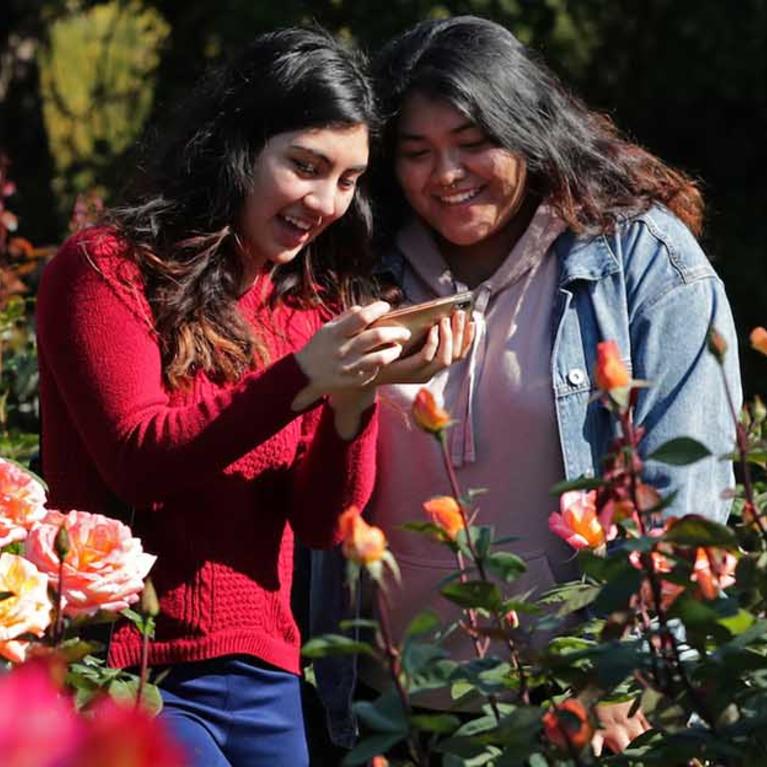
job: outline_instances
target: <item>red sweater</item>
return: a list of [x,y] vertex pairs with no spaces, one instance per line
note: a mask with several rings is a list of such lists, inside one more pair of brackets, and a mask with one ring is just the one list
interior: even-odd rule
[[[107,230],[88,230],[69,239],[46,269],[38,296],[37,316],[43,432],[43,463],[51,507],[110,513],[118,500],[134,508],[133,528],[148,551],[159,556],[151,574],[160,599],[161,611],[149,656],[152,665],[197,660],[243,652],[295,673],[299,668],[299,636],[290,608],[294,532],[311,547],[336,543],[336,518],[347,504],[365,505],[373,484],[376,421],[370,408],[357,438],[347,443],[336,435],[331,408],[324,404],[300,415],[291,410],[291,402],[307,382],[293,354],[323,322],[318,311],[263,305],[272,283],[261,282],[241,298],[238,307],[270,350],[272,364],[246,375],[235,385],[216,385],[201,373],[186,391],[168,391],[162,384],[160,353],[136,265],[122,257],[122,244]],[[121,666],[138,664],[140,657],[140,637],[127,623],[114,632],[109,662]]]

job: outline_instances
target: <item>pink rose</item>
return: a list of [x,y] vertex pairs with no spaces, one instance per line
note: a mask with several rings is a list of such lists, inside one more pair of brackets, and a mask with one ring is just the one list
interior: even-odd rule
[[12,595],[0,601],[0,655],[13,662],[20,663],[25,660],[29,641],[19,639],[22,635],[31,634],[40,638],[50,623],[51,603],[48,596],[48,578],[31,563],[21,556],[4,553],[0,555],[0,592],[6,592]]
[[31,526],[45,517],[46,511],[44,507],[45,499],[45,491],[40,481],[13,462],[0,458],[0,548],[13,542],[25,539]]
[[101,610],[120,611],[138,600],[143,587],[143,581],[156,560],[155,556],[144,552],[140,540],[132,536],[131,529],[119,521],[102,515],[72,510],[66,515],[53,511],[48,514],[44,520],[33,527],[26,541],[26,556],[48,575],[52,585],[59,589],[59,558],[56,552],[55,540],[61,526],[65,526],[69,541],[69,549],[64,558],[62,591],[64,600],[64,613],[69,616],[91,615]]
[[576,491],[570,491],[563,493],[560,499],[560,513],[555,512],[550,515],[548,522],[550,530],[561,537],[571,546],[576,549],[587,548],[597,549],[606,543],[606,533],[599,521],[596,510],[596,492],[592,490],[588,492]]
[[75,715],[72,700],[61,694],[51,679],[51,671],[43,662],[31,661],[15,668],[8,673],[0,676],[0,755],[4,767],[58,767],[75,763],[72,759],[80,738],[81,723]]
[[74,759],[66,762],[67,767],[166,767],[185,767],[189,762],[183,750],[171,736],[164,721],[152,716],[142,708],[130,703],[119,703],[107,697],[98,701],[89,711],[89,717],[84,739]]

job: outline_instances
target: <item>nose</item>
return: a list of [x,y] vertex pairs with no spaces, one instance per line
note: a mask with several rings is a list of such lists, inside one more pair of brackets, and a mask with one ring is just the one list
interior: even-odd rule
[[440,185],[447,186],[451,186],[466,175],[457,153],[448,150],[444,150],[437,155],[434,170],[434,178]]
[[336,188],[334,183],[327,182],[317,182],[304,198],[304,203],[309,210],[324,217],[330,217],[335,213],[336,207]]

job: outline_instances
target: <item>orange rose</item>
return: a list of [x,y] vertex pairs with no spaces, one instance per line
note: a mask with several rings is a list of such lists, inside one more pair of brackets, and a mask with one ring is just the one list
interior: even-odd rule
[[542,718],[545,737],[557,748],[566,753],[571,747],[578,751],[582,750],[591,740],[594,734],[594,729],[590,722],[585,708],[581,702],[574,698],[570,698],[548,710]]
[[450,416],[444,409],[438,406],[434,397],[428,389],[422,388],[416,396],[412,406],[412,411],[413,417],[417,425],[422,429],[430,433],[439,434],[450,424]]
[[631,377],[621,358],[617,343],[613,340],[597,343],[597,361],[594,376],[597,387],[600,391],[608,392],[614,389],[628,386],[631,382]]
[[464,523],[459,504],[453,497],[447,496],[439,496],[424,502],[423,507],[426,514],[434,524],[441,528],[447,537],[452,540],[456,539],[458,532],[464,528]]
[[596,492],[592,490],[588,492],[576,491],[570,491],[563,493],[560,499],[560,513],[554,512],[550,515],[548,522],[550,530],[561,537],[571,546],[576,549],[587,548],[595,549],[603,545],[606,540],[606,533],[599,521],[596,511]]
[[737,564],[737,558],[728,551],[714,548],[708,548],[698,547],[696,551],[696,555],[691,580],[696,582],[704,599],[713,600],[720,596],[722,590],[735,583],[735,571]]
[[52,606],[48,596],[48,578],[32,563],[20,556],[4,553],[0,557],[0,592],[6,592],[12,595],[0,601],[0,655],[13,662],[20,663],[25,661],[29,641],[17,639],[27,633],[41,638],[49,624]]
[[47,512],[44,507],[45,499],[45,491],[42,484],[32,475],[13,462],[0,458],[0,548],[8,544],[25,539],[32,525],[44,518]]
[[101,610],[118,612],[138,600],[144,586],[144,579],[156,560],[155,556],[144,552],[140,540],[132,536],[130,528],[115,519],[80,511],[72,511],[65,515],[51,510],[44,520],[33,527],[26,541],[26,556],[48,575],[51,583],[58,589],[59,558],[56,552],[56,538],[62,525],[66,528],[69,547],[64,559],[62,592],[65,602],[64,611],[68,616],[91,615]]
[[767,329],[761,326],[753,329],[750,335],[750,341],[752,348],[767,356]]
[[371,767],[389,767],[389,761],[385,756],[381,755],[376,755],[371,761]]
[[387,545],[386,537],[381,529],[367,524],[361,516],[359,509],[355,506],[350,506],[341,516],[339,520],[339,526],[342,537],[342,549],[345,556],[360,565],[368,565],[383,559]]

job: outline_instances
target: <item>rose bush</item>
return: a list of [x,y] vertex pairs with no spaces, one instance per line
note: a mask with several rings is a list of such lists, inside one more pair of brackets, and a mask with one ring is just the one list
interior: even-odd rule
[[[578,581],[560,584],[536,600],[508,588],[525,570],[525,563],[495,540],[493,528],[481,524],[472,493],[460,489],[445,444],[451,417],[423,390],[412,407],[414,424],[437,438],[452,496],[433,498],[422,505],[428,521],[408,523],[406,529],[435,538],[455,554],[456,572],[442,580],[441,595],[462,609],[460,617],[444,626],[431,610],[415,615],[401,638],[388,630],[387,601],[376,595],[386,583],[379,570],[374,576],[376,620],[346,621],[340,631],[372,630],[372,642],[361,642],[343,633],[312,639],[304,648],[307,658],[362,651],[386,664],[393,685],[378,697],[355,704],[363,737],[342,764],[360,765],[384,753],[392,765],[464,765],[580,767],[599,763],[640,767],[753,767],[766,763],[767,669],[767,408],[758,397],[733,425],[736,448],[720,460],[737,460],[742,482],[734,493],[729,527],[692,513],[675,519],[666,512],[670,501],[644,479],[643,430],[632,422],[637,390],[650,384],[632,379],[613,342],[598,347],[594,396],[615,420],[616,436],[605,458],[601,474],[558,485],[559,509],[549,515],[550,530],[570,544],[583,574]],[[655,449],[652,459],[680,467],[711,456],[706,447],[684,436]],[[413,694],[436,690],[462,708],[460,718],[450,710],[425,712],[413,706]],[[457,661],[446,651],[445,638],[464,631],[474,650],[474,658]],[[707,347],[720,366],[729,350],[713,329]],[[767,331],[758,328],[751,336],[752,347],[767,355]],[[620,734],[601,728],[623,716],[631,723]],[[352,580],[369,567],[359,558],[349,573]],[[602,754],[602,748],[623,749],[621,754]]]

